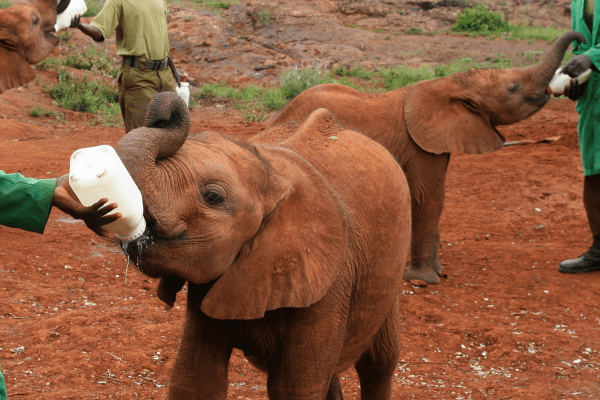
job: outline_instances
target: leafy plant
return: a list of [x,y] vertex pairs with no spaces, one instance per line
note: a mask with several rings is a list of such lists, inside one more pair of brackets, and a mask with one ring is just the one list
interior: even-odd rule
[[79,51],[72,51],[69,56],[57,58],[49,57],[37,64],[37,68],[44,70],[50,68],[58,69],[56,68],[62,65],[85,70],[111,77],[116,78],[118,70],[115,66],[115,60],[107,55],[105,50],[106,46],[101,50],[100,50],[94,46],[91,46],[83,52]]
[[118,94],[116,88],[101,83],[96,80],[89,82],[86,75],[81,82],[72,76],[72,74],[66,71],[59,71],[59,82],[44,89],[57,101],[58,105],[64,108],[77,111],[99,114],[106,121],[113,124],[120,114],[120,109],[118,101]]
[[196,2],[204,5],[210,8],[211,10],[216,11],[221,10],[228,9],[233,5],[237,5],[239,1],[231,0],[196,0]]
[[420,35],[423,33],[421,29],[419,28],[412,27],[405,31],[405,34],[410,35]]
[[30,115],[35,117],[48,116],[53,114],[53,112],[42,107],[37,107],[35,108],[34,108],[27,110]]
[[316,67],[309,67],[301,69],[296,68],[288,70],[283,70],[280,81],[280,85],[282,94],[285,99],[292,99],[303,91],[311,87],[319,84],[332,82],[332,79],[324,74]]
[[99,13],[103,6],[103,4],[101,0],[87,0],[86,3],[87,8],[86,12],[81,16],[86,17],[93,17],[95,16]]
[[483,5],[479,5],[472,8],[466,8],[463,13],[457,11],[457,18],[453,30],[458,32],[479,33],[485,34],[491,32],[508,32],[510,28],[508,23],[503,20],[503,16],[500,12],[496,13],[489,11],[487,7]]
[[2,9],[12,6],[12,3],[9,1],[0,1],[0,9]]
[[272,21],[271,16],[271,12],[266,9],[262,9],[258,11],[258,13],[259,19],[262,24],[264,27],[268,27],[271,23]]

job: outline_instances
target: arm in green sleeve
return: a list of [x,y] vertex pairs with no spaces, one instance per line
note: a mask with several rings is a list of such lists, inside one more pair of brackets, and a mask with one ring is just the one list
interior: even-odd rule
[[39,180],[31,178],[26,178],[22,175],[17,173],[13,174],[6,174],[0,170],[0,225],[17,228],[39,233],[43,233],[46,224],[51,210],[54,191],[56,184],[56,179],[45,179]]

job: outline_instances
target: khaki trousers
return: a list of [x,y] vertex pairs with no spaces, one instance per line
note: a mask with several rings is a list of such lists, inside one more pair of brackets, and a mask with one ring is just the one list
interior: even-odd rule
[[117,78],[118,84],[118,95],[125,126],[126,133],[133,129],[145,126],[145,115],[146,109],[149,103],[159,92],[168,91],[175,92],[175,82],[169,67],[158,71],[145,70],[132,67],[122,64]]

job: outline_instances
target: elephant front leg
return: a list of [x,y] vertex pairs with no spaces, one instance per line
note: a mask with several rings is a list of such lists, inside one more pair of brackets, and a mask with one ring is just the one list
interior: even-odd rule
[[212,325],[210,320],[198,318],[195,312],[190,312],[189,306],[186,321],[175,364],[171,374],[171,380],[168,395],[168,400],[226,400],[228,386],[227,375],[229,361],[233,348],[224,339],[225,334]]
[[[409,166],[408,169],[412,168],[419,170],[411,174],[407,172],[411,192],[412,226],[411,258],[409,266],[403,278],[408,281],[413,280],[421,280],[429,284],[439,284],[443,269],[438,258],[438,253],[440,245],[440,238],[439,223],[444,206],[445,190],[445,175],[450,155],[433,156],[428,159],[429,163],[427,170],[420,166]],[[429,172],[425,175],[423,171]]]

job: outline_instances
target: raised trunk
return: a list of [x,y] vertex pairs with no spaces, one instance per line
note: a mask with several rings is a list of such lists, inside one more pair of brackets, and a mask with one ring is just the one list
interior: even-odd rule
[[165,215],[157,216],[153,210],[169,210],[168,206],[171,202],[167,188],[163,186],[165,181],[157,169],[156,161],[171,156],[179,150],[187,138],[189,129],[189,117],[186,104],[177,94],[170,92],[161,92],[150,102],[146,115],[146,127],[132,130],[121,139],[116,147],[116,151],[139,188],[144,199],[144,205],[152,216],[160,220],[161,225],[169,224],[173,216]]
[[37,4],[40,6],[51,9],[56,11],[57,14],[60,14],[66,10],[69,5],[71,0],[61,0],[57,5],[56,0],[37,0]]
[[537,86],[543,87],[547,86],[557,70],[568,47],[573,41],[584,42],[586,41],[581,33],[574,31],[570,31],[565,33],[555,41],[550,50],[546,53],[541,61],[534,66],[525,68],[525,72],[531,74],[533,79]]
[[60,1],[57,6],[57,14],[61,14],[62,13],[66,10],[69,5],[71,0],[60,0]]

